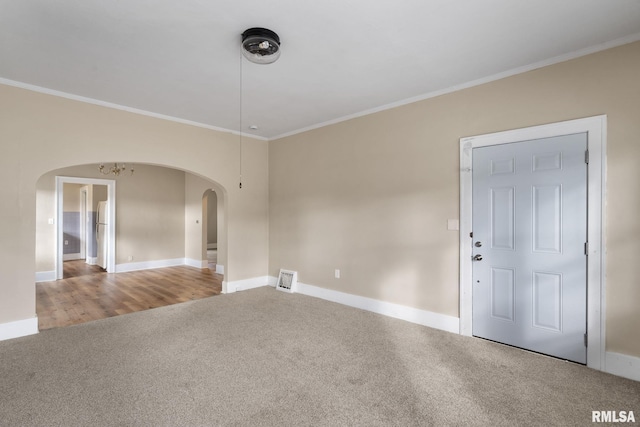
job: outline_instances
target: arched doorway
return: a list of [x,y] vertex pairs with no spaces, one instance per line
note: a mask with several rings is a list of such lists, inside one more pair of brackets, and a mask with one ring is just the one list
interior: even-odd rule
[[223,257],[218,257],[218,245],[222,242],[226,242],[226,237],[223,228],[221,225],[224,221],[224,214],[223,205],[218,203],[218,197],[217,192],[213,189],[207,189],[203,196],[203,210],[202,214],[203,220],[202,224],[203,232],[203,255],[207,261],[209,268],[219,274],[224,274],[224,266]]
[[[207,258],[202,256],[202,196],[205,189],[215,188],[216,205],[225,206],[225,190],[216,183],[185,171],[162,166],[141,164],[136,166],[136,173],[132,176],[112,179],[113,194],[109,194],[113,209],[112,217],[119,220],[112,228],[115,243],[112,248],[113,267],[102,274],[110,277],[77,278],[71,286],[82,286],[92,280],[90,288],[97,288],[96,305],[106,313],[100,314],[95,306],[91,311],[75,300],[69,305],[57,308],[61,316],[73,317],[71,311],[80,310],[79,316],[86,321],[125,313],[219,294],[222,289],[223,275],[205,271]],[[60,203],[62,191],[58,195],[55,191],[67,182],[90,184],[101,183],[96,165],[81,165],[54,170],[43,175],[37,182],[36,204],[36,264],[40,283],[36,285],[36,299],[46,296],[37,289],[44,282],[51,284],[59,276],[47,274],[48,270],[58,271],[57,263],[62,264],[62,258],[57,256],[59,243],[65,239],[58,236],[63,216]],[[113,298],[127,298],[126,286],[145,286],[145,282],[154,287],[150,301],[129,301],[113,308]],[[226,239],[216,244],[220,259],[226,259]],[[140,274],[139,283],[133,283],[118,273]],[[86,289],[81,292],[71,289],[74,299],[88,294]],[[64,290],[47,295],[53,300],[62,298]],[[219,216],[221,222],[217,229],[226,230],[225,214]],[[201,229],[195,239],[192,232],[192,223]],[[106,303],[98,300],[110,292],[110,301]],[[143,291],[127,292],[140,299]],[[37,309],[39,319],[46,322],[46,316]],[[81,323],[67,319],[67,324]],[[197,213],[191,206],[197,206]],[[49,218],[55,218],[53,225]]]

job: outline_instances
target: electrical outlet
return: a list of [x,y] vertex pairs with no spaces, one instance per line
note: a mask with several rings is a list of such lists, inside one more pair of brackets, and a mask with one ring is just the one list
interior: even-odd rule
[[335,278],[339,279],[341,274],[340,269],[335,269]]
[[133,261],[133,256],[131,255],[128,256],[128,261]]
[[69,243],[69,241],[68,240],[64,240],[64,245],[68,245]]

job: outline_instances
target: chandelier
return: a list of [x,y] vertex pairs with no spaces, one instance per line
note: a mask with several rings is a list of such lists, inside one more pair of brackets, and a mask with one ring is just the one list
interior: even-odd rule
[[120,176],[120,174],[130,170],[130,174],[133,175],[135,169],[131,168],[127,168],[124,163],[120,164],[114,162],[112,166],[106,166],[103,164],[99,164],[99,172],[104,175],[109,175],[113,174],[115,176]]

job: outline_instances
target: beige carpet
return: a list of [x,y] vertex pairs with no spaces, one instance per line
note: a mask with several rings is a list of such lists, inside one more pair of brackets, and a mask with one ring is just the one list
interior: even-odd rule
[[350,426],[473,425],[496,426],[532,425],[591,426],[591,410],[632,410],[640,419],[640,383],[598,372],[584,367],[481,340],[458,336],[305,296],[284,294],[271,288],[260,288],[43,332],[38,335],[0,342],[0,426]]

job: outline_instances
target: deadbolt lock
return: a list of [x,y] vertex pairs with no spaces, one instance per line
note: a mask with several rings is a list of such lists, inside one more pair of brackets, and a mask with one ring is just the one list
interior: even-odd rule
[[477,247],[481,247],[482,245],[483,244],[479,241],[475,242],[474,246]]
[[482,255],[478,254],[473,257],[474,262],[475,261],[481,261],[483,259]]

